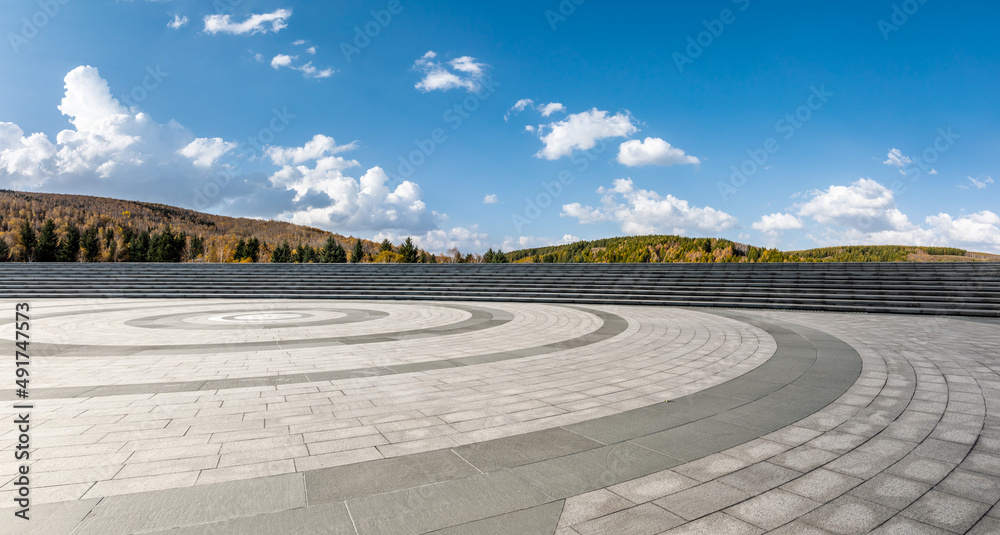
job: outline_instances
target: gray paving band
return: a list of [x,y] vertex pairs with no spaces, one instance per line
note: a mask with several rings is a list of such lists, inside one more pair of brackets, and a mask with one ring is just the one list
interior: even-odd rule
[[[246,314],[232,313],[231,309],[151,316],[126,320],[124,324],[133,327],[153,329],[174,329],[180,327],[186,330],[223,330],[246,329],[249,325],[254,329],[295,328],[314,326],[339,325],[368,321],[384,318],[388,316],[387,312],[375,310],[340,308],[312,308],[311,311],[337,312],[345,315],[331,318],[307,321],[281,321],[269,323],[239,323],[235,318]],[[208,314],[230,314],[220,319],[233,321],[233,323],[203,324],[184,322],[187,318],[207,315]],[[259,312],[264,313],[271,313],[294,312],[299,313],[299,309],[268,308]],[[303,315],[307,317],[312,315]]]
[[[602,320],[602,325],[593,332],[571,339],[533,347],[456,358],[395,365],[308,373],[197,381],[124,384],[99,386],[44,388],[32,389],[32,399],[57,399],[174,392],[205,391],[258,386],[267,386],[368,377],[418,372],[430,370],[476,365],[541,355],[563,350],[587,346],[621,334],[628,326],[627,320],[609,312],[581,307],[569,307],[595,315]],[[502,311],[491,309],[479,309],[478,313],[488,311],[493,314],[493,319],[466,326],[464,330],[445,329],[450,326],[409,331],[414,337],[417,333],[434,332],[449,334],[486,328],[511,321],[500,314],[510,315]],[[0,391],[0,402],[17,399],[13,390]],[[475,314],[477,309],[468,306],[469,311]]]
[[508,312],[491,308],[460,305],[448,305],[453,308],[470,313],[471,317],[452,324],[420,329],[372,334],[335,337],[211,344],[180,344],[167,346],[157,345],[146,346],[140,345],[119,346],[111,345],[55,344],[38,343],[33,345],[35,355],[48,357],[131,356],[139,354],[222,353],[261,350],[275,350],[297,348],[310,348],[334,345],[355,345],[403,340],[431,335],[445,335],[465,333],[488,329],[508,323],[513,320],[513,315]]
[[352,533],[350,525],[361,535],[415,533],[510,533],[508,526],[517,526],[517,533],[553,534],[565,498],[647,475],[747,442],[806,417],[838,398],[859,378],[862,358],[847,344],[820,331],[794,325],[785,326],[728,312],[717,313],[764,328],[777,341],[777,350],[771,358],[753,371],[714,387],[675,400],[582,423],[459,447],[350,465],[236,482],[103,498],[89,513],[77,502],[53,505],[47,513],[57,517],[61,506],[81,521],[74,534],[152,532],[183,528],[169,533],[229,533],[275,529],[298,533]]
[[[527,501],[522,507],[534,507],[658,472],[758,438],[810,415],[837,399],[859,378],[861,358],[848,344],[819,331],[802,327],[788,328],[735,313],[718,313],[759,326],[775,338],[778,348],[770,359],[752,372],[701,392],[665,403],[572,425],[413,456],[394,458],[304,472],[309,504],[346,501],[359,533],[420,533],[411,526],[427,529],[445,528],[466,517],[483,518],[517,511],[496,512],[493,491],[515,493]],[[438,516],[433,525],[417,511],[402,515],[407,506],[418,506],[421,496],[432,498]],[[493,481],[479,498],[468,495],[479,488],[466,480]],[[480,499],[491,504],[470,512]],[[461,497],[462,506],[452,510],[453,499]],[[387,510],[400,515],[384,515]]]

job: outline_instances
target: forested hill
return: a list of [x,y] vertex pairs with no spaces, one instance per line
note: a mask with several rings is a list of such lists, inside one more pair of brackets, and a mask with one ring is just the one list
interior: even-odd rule
[[582,241],[564,245],[519,250],[506,254],[511,262],[557,263],[576,262],[614,263],[625,262],[701,262],[705,263],[728,262],[863,262],[930,261],[1000,261],[1000,255],[968,252],[962,249],[938,247],[890,246],[844,246],[788,252],[742,244],[723,239],[705,238],[692,238],[669,235],[620,237],[589,241]]
[[[28,260],[21,235],[27,222],[38,240],[48,220],[54,223],[55,239],[66,244],[75,242],[78,246],[62,260],[115,261],[152,261],[147,251],[158,238],[179,255],[174,261],[196,260],[218,262],[247,260],[268,261],[272,251],[287,242],[295,253],[317,254],[330,237],[347,251],[352,249],[357,239],[313,228],[285,222],[218,216],[160,204],[78,195],[53,194],[0,190],[0,249],[6,248],[11,260]],[[360,240],[364,254],[376,254],[380,249],[380,245],[368,240]],[[88,240],[93,244],[88,248],[83,246]]]

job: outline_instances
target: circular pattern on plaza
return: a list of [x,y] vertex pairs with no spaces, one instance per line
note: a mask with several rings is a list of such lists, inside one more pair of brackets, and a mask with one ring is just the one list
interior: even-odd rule
[[[60,300],[33,302],[33,496],[44,532],[54,533],[237,533],[241,532],[394,533],[652,533],[699,529],[715,533],[902,530],[988,531],[999,525],[1000,435],[992,418],[1000,390],[994,359],[1000,336],[993,320],[804,312],[491,302],[169,299]],[[8,503],[17,490],[5,479],[0,498]],[[0,418],[14,417],[6,402]]]

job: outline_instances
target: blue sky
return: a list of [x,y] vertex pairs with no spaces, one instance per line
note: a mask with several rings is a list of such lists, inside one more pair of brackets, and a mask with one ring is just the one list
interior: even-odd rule
[[586,0],[494,2],[194,0],[8,0],[0,9],[0,188],[82,193],[179,205],[220,214],[287,220],[372,239],[412,237],[431,251],[516,248],[629,234],[669,233],[719,237],[788,249],[867,243],[949,245],[1000,253],[997,75],[1000,70],[1000,41],[991,23],[1000,13],[996,3],[886,0],[827,3],[744,0],[627,3]]

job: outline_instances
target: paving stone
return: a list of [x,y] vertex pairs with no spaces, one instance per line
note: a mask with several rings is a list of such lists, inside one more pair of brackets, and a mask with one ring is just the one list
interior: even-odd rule
[[686,520],[693,520],[721,510],[750,498],[754,494],[715,481],[711,481],[667,496],[652,502]]
[[964,533],[977,523],[982,516],[990,509],[990,505],[975,501],[932,490],[901,513],[906,516],[937,527],[960,533]]
[[628,500],[606,489],[599,489],[594,491],[571,497],[565,500],[560,518],[558,523],[559,527],[570,526],[581,523],[634,506],[634,502]]
[[895,511],[886,507],[849,496],[843,496],[818,508],[812,512],[802,517],[802,521],[833,533],[842,535],[867,533],[879,526],[895,514]]
[[609,533],[625,533],[639,535],[653,535],[684,523],[683,519],[651,503],[647,503],[617,512],[580,524],[574,525],[573,529],[582,535],[601,535]]
[[884,473],[876,476],[850,491],[850,495],[899,510],[903,509],[924,495],[932,487],[930,485]]
[[765,530],[772,530],[794,520],[819,506],[819,503],[780,489],[774,489],[731,507],[724,511],[731,515]]

